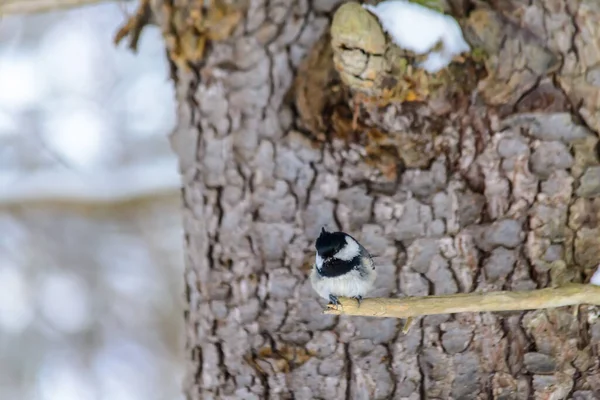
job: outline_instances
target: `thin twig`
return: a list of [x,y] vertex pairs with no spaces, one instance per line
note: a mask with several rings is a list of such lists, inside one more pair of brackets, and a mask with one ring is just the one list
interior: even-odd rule
[[122,39],[129,36],[129,43],[128,47],[134,52],[136,52],[141,33],[145,26],[149,24],[152,15],[150,3],[150,0],[140,0],[140,3],[134,15],[130,17],[126,23],[119,29],[114,38],[114,44],[118,45]]
[[569,284],[561,287],[527,291],[506,291],[479,293],[465,293],[437,296],[394,298],[368,298],[361,300],[360,307],[355,299],[338,297],[341,306],[329,305],[324,314],[378,317],[405,318],[429,315],[471,312],[519,311],[588,304],[600,306],[600,286],[588,284]]

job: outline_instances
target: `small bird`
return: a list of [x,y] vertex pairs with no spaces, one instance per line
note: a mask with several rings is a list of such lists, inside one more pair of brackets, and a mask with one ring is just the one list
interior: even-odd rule
[[360,306],[361,299],[372,289],[377,274],[372,257],[368,251],[353,237],[343,232],[327,232],[324,227],[316,241],[316,259],[310,276],[311,284],[317,293],[332,304],[339,305],[338,296],[355,298]]

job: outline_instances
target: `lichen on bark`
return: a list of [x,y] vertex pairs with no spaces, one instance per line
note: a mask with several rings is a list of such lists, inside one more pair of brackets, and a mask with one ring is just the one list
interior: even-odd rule
[[[356,130],[352,131],[349,85],[332,74],[335,47],[326,35],[339,1],[250,1],[231,37],[212,42],[201,62],[183,62],[171,53],[179,106],[179,123],[170,140],[180,159],[186,251],[186,317],[189,358],[186,392],[189,399],[303,399],[336,398],[370,399],[597,398],[600,394],[600,365],[597,355],[600,327],[595,308],[563,309],[518,313],[440,315],[422,318],[404,335],[398,320],[336,317],[320,314],[323,306],[307,280],[313,257],[313,242],[322,226],[348,231],[377,256],[378,279],[372,296],[405,296],[493,290],[522,290],[587,279],[592,267],[600,262],[598,187],[598,98],[594,75],[598,54],[600,7],[595,1],[517,1],[478,3],[461,22],[485,50],[486,75],[470,71],[479,61],[452,66],[447,71],[458,91],[442,84],[439,96],[419,102],[396,101],[381,107],[363,107]],[[171,12],[193,11],[197,3],[153,0],[150,4],[154,19],[167,29]],[[482,19],[495,28],[493,36],[480,29]],[[177,30],[166,30],[164,36],[178,35]]]

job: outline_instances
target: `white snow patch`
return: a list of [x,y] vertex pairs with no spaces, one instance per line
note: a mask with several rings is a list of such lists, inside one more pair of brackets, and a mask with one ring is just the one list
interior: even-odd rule
[[100,109],[84,102],[72,100],[60,104],[58,109],[51,110],[45,115],[41,125],[41,133],[49,147],[70,165],[80,170],[85,169],[92,170],[102,163],[103,159],[108,157],[108,148],[113,135],[107,120]]
[[96,353],[92,361],[92,370],[96,373],[98,385],[98,391],[102,399],[125,400],[139,400],[153,398],[167,398],[161,391],[160,380],[166,378],[161,374],[157,361],[157,355],[152,353],[148,348],[143,346],[138,342],[124,338],[110,338]]
[[36,64],[33,55],[26,51],[20,53],[6,54],[0,54],[0,107],[11,113],[33,107],[41,101],[46,90],[45,82],[40,76],[36,70]]
[[592,276],[590,280],[590,284],[597,285],[595,286],[600,286],[600,264]]
[[69,333],[79,332],[88,326],[91,322],[89,291],[78,277],[62,273],[58,273],[47,276],[42,282],[39,291],[39,306],[41,311],[54,327],[64,332]]
[[[430,52],[427,58],[419,66],[430,73],[434,73],[446,67],[456,55],[470,50],[470,46],[464,39],[460,26],[454,18],[423,6],[404,0],[389,0],[375,5],[363,4],[363,7],[375,15],[379,20],[383,28],[390,36],[395,44],[403,49],[408,50],[420,55]],[[429,52],[440,42],[444,45],[441,50]]]
[[18,130],[18,125],[16,121],[15,115],[10,115],[6,112],[0,109],[0,136],[4,136],[15,135]]
[[36,390],[38,399],[43,400],[97,400],[98,398],[96,389],[92,378],[82,365],[71,356],[59,351],[52,351],[46,357],[36,374],[37,381]]
[[141,135],[157,134],[164,135],[164,132],[171,130],[176,125],[175,114],[173,111],[177,107],[175,102],[174,93],[170,83],[161,71],[157,72],[150,72],[144,73],[127,84],[120,108],[124,115],[126,127],[134,134]]
[[13,334],[20,334],[33,320],[34,316],[33,305],[31,299],[31,293],[27,284],[27,280],[23,273],[14,266],[10,265],[6,259],[0,262],[0,331],[9,332]]
[[69,93],[81,96],[97,96],[112,81],[106,77],[110,77],[112,62],[109,55],[103,52],[99,44],[99,34],[86,24],[67,20],[53,26],[41,37],[37,65],[38,71],[45,76],[45,80],[54,91],[54,93]]

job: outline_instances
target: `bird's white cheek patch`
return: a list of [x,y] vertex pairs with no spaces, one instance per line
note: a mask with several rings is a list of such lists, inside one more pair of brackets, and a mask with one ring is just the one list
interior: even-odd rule
[[317,253],[315,261],[317,269],[321,270],[322,268],[323,262],[323,258],[318,255]]
[[360,254],[360,248],[357,242],[349,237],[345,237],[346,245],[342,249],[333,256],[340,260],[347,261],[351,260],[355,257]]

